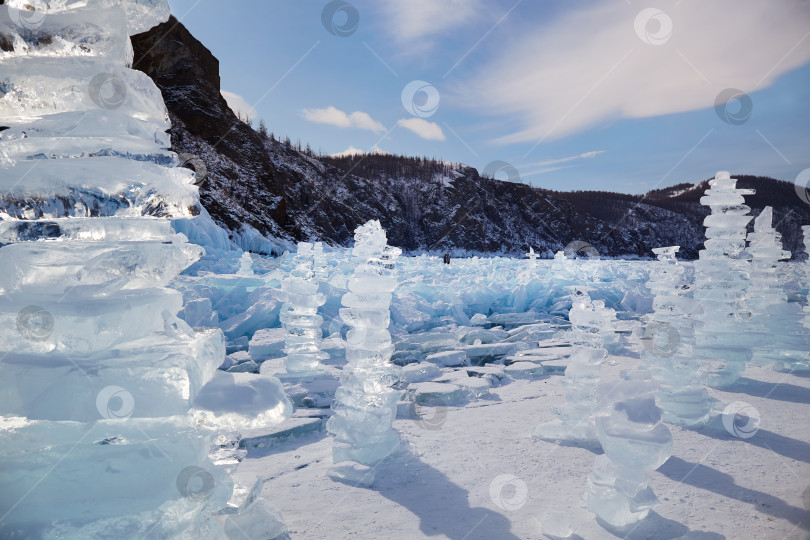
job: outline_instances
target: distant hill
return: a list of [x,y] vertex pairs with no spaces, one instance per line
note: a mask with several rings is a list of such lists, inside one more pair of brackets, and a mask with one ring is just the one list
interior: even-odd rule
[[[162,91],[172,122],[173,151],[197,155],[206,165],[208,174],[200,186],[201,201],[213,218],[238,242],[248,226],[269,237],[291,240],[323,240],[335,245],[350,245],[354,228],[370,219],[379,219],[387,231],[390,242],[410,252],[450,252],[455,255],[492,254],[522,256],[531,246],[543,256],[550,256],[575,240],[588,243],[605,256],[649,257],[654,246],[682,245],[681,256],[694,259],[705,237],[702,222],[707,210],[698,203],[707,183],[683,184],[637,196],[608,192],[560,192],[482,177],[474,167],[424,158],[379,154],[352,156],[317,156],[254,128],[236,117],[220,94],[219,61],[173,17],[167,22],[133,38],[134,67],[148,74]],[[786,249],[801,254],[801,224],[810,224],[810,207],[798,198],[792,184],[770,178],[739,176],[739,186],[758,189],[748,202],[756,216],[766,204],[774,207],[777,226],[784,236]]]
[[[561,192],[548,191],[549,193],[567,200],[577,207],[617,227],[632,227],[645,231],[646,235],[658,238],[660,245],[682,245],[680,254],[685,258],[696,258],[698,252],[703,246],[704,234],[703,221],[710,209],[700,204],[700,199],[709,187],[707,179],[695,184],[683,183],[668,188],[653,190],[642,196],[593,191]],[[801,225],[810,224],[810,206],[800,199],[793,183],[766,177],[732,174],[740,188],[753,188],[757,193],[746,197],[746,204],[752,208],[751,215],[756,217],[767,205],[774,208],[774,224],[783,237],[784,246],[798,258],[804,253]],[[753,219],[747,228],[753,231]],[[661,209],[668,211],[662,215]]]

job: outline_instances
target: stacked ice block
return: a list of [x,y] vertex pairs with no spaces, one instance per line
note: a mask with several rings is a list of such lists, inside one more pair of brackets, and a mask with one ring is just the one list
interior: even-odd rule
[[225,506],[233,489],[227,474],[212,466],[207,457],[216,431],[201,425],[191,409],[202,388],[212,379],[226,349],[219,329],[193,329],[175,316],[183,304],[181,295],[166,285],[203,253],[171,229],[170,219],[197,215],[199,204],[191,170],[176,168],[177,158],[169,151],[168,116],[159,90],[144,73],[131,69],[132,53],[129,37],[169,18],[166,0],[99,0],[75,1],[7,0],[0,12],[0,118],[0,348],[0,536],[60,538],[218,538],[214,513]]
[[595,393],[600,374],[602,364],[608,353],[603,344],[605,339],[611,340],[612,322],[616,314],[604,307],[604,302],[592,301],[585,287],[570,287],[573,305],[568,315],[572,326],[571,337],[572,351],[562,384],[566,389],[566,405],[554,411],[557,419],[538,425],[532,433],[535,438],[550,440],[568,440],[584,442],[596,442],[593,420],[593,412],[597,403]]
[[399,436],[391,427],[396,414],[396,403],[401,393],[391,387],[398,381],[399,368],[389,361],[393,352],[391,336],[388,330],[390,318],[390,302],[397,283],[395,264],[401,250],[387,245],[385,232],[378,221],[373,220],[355,230],[355,243],[353,254],[357,265],[353,275],[348,281],[349,292],[344,295],[340,312],[342,319],[350,328],[346,336],[346,354],[347,364],[343,369],[340,388],[336,392],[334,408],[335,413],[328,422],[327,427],[335,436],[333,455],[335,463],[354,462],[364,466],[372,466],[395,450],[399,443]]
[[662,422],[660,410],[655,404],[654,394],[657,386],[646,371],[623,372],[619,381],[600,385],[598,395],[602,408],[597,412],[595,422],[598,435],[604,454],[597,457],[588,481],[587,508],[609,526],[615,528],[623,528],[642,520],[659,501],[648,485],[647,471],[657,469],[671,457],[673,443],[671,433]]
[[788,302],[788,298],[780,283],[779,268],[782,260],[790,259],[791,253],[782,249],[781,236],[772,226],[773,214],[771,207],[766,207],[756,219],[754,229],[748,236],[749,245],[747,249],[752,259],[751,280],[748,303],[754,315],[753,319],[773,337],[773,342],[765,345],[754,350],[753,363],[760,365],[772,365],[775,370],[788,372],[798,370],[804,371],[810,369],[810,333],[802,324],[802,309],[799,304]]
[[709,395],[705,387],[705,374],[699,364],[694,361],[692,353],[694,346],[694,325],[692,317],[699,307],[691,296],[692,290],[689,267],[678,262],[675,255],[680,247],[673,246],[653,249],[659,261],[653,264],[647,285],[654,294],[653,306],[654,312],[649,316],[644,328],[642,360],[661,387],[656,395],[656,402],[663,412],[664,419],[670,423],[687,426],[704,425],[709,419],[711,407]]
[[731,179],[729,172],[721,171],[709,183],[710,187],[701,199],[702,204],[710,207],[712,213],[705,218],[706,234],[705,249],[701,250],[695,265],[696,273],[694,298],[699,301],[701,309],[696,330],[696,343],[695,354],[708,369],[708,385],[716,387],[726,387],[737,381],[752,357],[752,349],[767,343],[773,339],[764,332],[751,331],[751,313],[746,303],[746,291],[749,286],[750,265],[745,253],[746,241],[746,226],[752,220],[743,195],[753,194],[754,190],[736,188],[736,179]]
[[319,283],[315,278],[313,270],[313,244],[299,241],[297,252],[293,259],[294,267],[290,276],[283,279],[281,297],[284,303],[279,317],[286,331],[285,340],[285,350],[286,356],[284,360],[286,370],[288,375],[310,375],[322,370],[321,360],[329,357],[320,350],[323,318],[318,313],[318,308],[324,304],[327,298],[318,292]]

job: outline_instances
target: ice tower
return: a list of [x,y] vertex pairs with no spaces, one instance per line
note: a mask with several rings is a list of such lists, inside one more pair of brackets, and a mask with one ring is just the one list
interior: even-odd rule
[[646,322],[644,329],[644,348],[641,354],[642,360],[660,386],[656,396],[657,405],[662,409],[664,419],[670,423],[686,426],[703,425],[709,420],[711,407],[709,395],[705,387],[705,373],[693,359],[694,337],[694,324],[691,317],[699,307],[691,296],[692,286],[687,266],[679,263],[675,257],[680,246],[653,249],[659,261],[653,264],[647,286],[654,293],[653,306],[654,311]]
[[810,225],[802,227],[805,250],[806,257],[804,263],[805,278],[804,283],[805,288],[808,289],[807,301],[804,308],[804,312],[805,314],[803,323],[806,329],[810,329]]
[[[176,275],[200,257],[202,250],[171,229],[170,219],[195,216],[200,210],[192,171],[175,167],[178,158],[169,150],[168,116],[159,90],[144,73],[131,69],[132,53],[129,37],[169,18],[166,0],[7,0],[0,8],[0,219],[0,445],[0,537],[91,538],[220,538],[223,530],[214,515],[231,499],[231,479],[207,459],[221,410],[198,416],[191,408],[225,356],[224,337],[219,329],[193,329],[175,316],[182,306],[182,296],[166,286]],[[274,422],[282,418],[289,407],[282,396],[267,411]]]
[[546,440],[568,440],[586,442],[594,442],[596,438],[592,415],[596,404],[595,391],[599,378],[602,364],[608,353],[603,346],[603,338],[612,333],[611,310],[604,308],[604,303],[592,301],[585,287],[570,287],[573,305],[568,315],[572,326],[571,337],[572,351],[562,382],[566,389],[566,405],[555,412],[557,419],[538,425],[533,432],[533,437]]
[[526,254],[526,256],[529,260],[529,268],[534,270],[537,266],[536,260],[538,256],[537,255],[533,248],[533,247],[530,246],[529,250]]
[[282,280],[282,299],[284,303],[279,317],[286,331],[285,340],[285,367],[288,375],[306,376],[322,371],[322,360],[329,357],[320,350],[323,318],[317,313],[319,307],[326,302],[325,295],[318,293],[319,282],[315,278],[313,270],[313,244],[299,241],[296,255],[292,258],[294,267],[290,276]]
[[772,364],[776,371],[810,370],[810,333],[802,324],[802,307],[798,304],[788,302],[787,295],[781,286],[778,271],[781,260],[790,259],[791,253],[782,249],[781,236],[772,226],[773,212],[771,207],[766,207],[755,221],[754,231],[748,235],[749,245],[747,249],[752,259],[751,280],[748,303],[754,315],[754,320],[766,329],[773,337],[774,341],[755,350],[752,362],[759,365]]
[[701,199],[702,204],[711,208],[711,214],[705,218],[706,234],[705,248],[699,252],[699,260],[694,263],[696,271],[694,298],[700,302],[701,308],[696,329],[696,343],[695,354],[708,369],[708,385],[718,387],[729,386],[738,380],[752,356],[752,349],[770,341],[766,333],[750,331],[751,314],[745,302],[746,290],[749,285],[750,266],[745,254],[746,240],[746,226],[751,220],[743,195],[754,194],[754,189],[736,189],[736,179],[731,179],[729,172],[721,171],[709,183],[710,187]]
[[597,432],[604,454],[597,457],[588,481],[587,508],[612,528],[623,528],[642,520],[659,501],[648,485],[647,471],[657,469],[670,458],[673,445],[671,433],[661,421],[660,409],[656,406],[654,396],[657,386],[646,371],[623,372],[619,381],[601,384],[598,389],[598,398],[602,408],[596,413],[595,423]]
[[388,331],[392,293],[397,285],[395,262],[401,251],[397,248],[388,246],[385,233],[378,221],[373,220],[356,229],[353,253],[356,264],[354,274],[348,281],[349,292],[344,295],[340,312],[342,319],[350,328],[346,336],[346,363],[341,376],[341,385],[335,395],[334,414],[327,423],[328,430],[335,435],[333,456],[336,466],[333,470],[337,477],[368,484],[373,478],[373,470],[363,468],[372,466],[390,454],[399,446],[399,436],[391,427],[396,414],[396,403],[402,393],[392,388],[399,378],[399,368],[390,362],[393,349],[391,337]]
[[329,277],[329,271],[327,259],[324,253],[322,242],[315,242],[312,249],[313,257],[313,271],[315,279],[322,283],[327,281]]

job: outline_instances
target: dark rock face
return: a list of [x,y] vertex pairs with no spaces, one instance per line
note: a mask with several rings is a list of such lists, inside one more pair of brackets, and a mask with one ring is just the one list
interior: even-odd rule
[[228,230],[236,231],[244,222],[271,236],[286,236],[280,224],[285,223],[286,211],[279,183],[279,173],[267,156],[261,139],[256,132],[235,116],[220,93],[219,61],[172,16],[168,21],[132,38],[135,53],[133,66],[149,75],[161,90],[172,120],[171,137],[174,151],[196,154],[206,163],[208,174],[200,188],[201,202],[213,217]]
[[[220,94],[219,61],[172,16],[169,21],[133,38],[134,67],[147,73],[162,91],[173,126],[170,130],[174,152],[194,154],[204,161],[209,172],[200,186],[201,201],[213,218],[233,235],[247,223],[265,235],[290,240],[321,240],[340,245],[350,245],[354,228],[370,219],[379,219],[387,231],[390,242],[409,251],[523,255],[531,245],[542,255],[549,256],[575,240],[590,244],[603,256],[651,256],[654,246],[682,245],[681,256],[695,258],[705,237],[702,222],[707,210],[698,203],[705,186],[677,186],[641,197],[605,192],[562,193],[534,188],[524,184],[482,178],[473,167],[444,164],[440,174],[420,169],[413,158],[365,158],[363,168],[334,158],[316,159],[274,140],[262,136],[236,117]],[[810,222],[810,205],[786,195],[786,182],[745,176],[742,187],[753,181],[759,191],[751,205],[755,216],[767,203],[774,206],[778,229],[785,234],[787,250],[800,251],[800,234],[787,228]]]

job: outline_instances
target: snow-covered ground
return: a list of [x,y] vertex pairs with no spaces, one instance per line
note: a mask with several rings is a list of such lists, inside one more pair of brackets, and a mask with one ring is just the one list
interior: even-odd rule
[[[241,432],[246,451],[222,455],[240,459],[235,475],[238,491],[250,488],[259,476],[265,481],[261,495],[280,510],[292,538],[379,538],[524,539],[565,536],[570,525],[571,538],[721,538],[802,539],[810,532],[810,378],[807,374],[774,372],[771,368],[749,366],[742,380],[725,391],[710,389],[715,417],[709,426],[693,430],[670,425],[675,445],[671,458],[650,476],[650,486],[661,502],[643,522],[623,530],[606,530],[585,507],[586,482],[601,448],[532,440],[533,427],[554,418],[553,408],[565,402],[562,381],[567,360],[565,317],[552,314],[567,311],[563,285],[586,281],[596,296],[618,311],[622,350],[609,356],[602,368],[602,381],[617,379],[621,370],[637,368],[642,358],[641,321],[650,308],[644,285],[650,262],[579,261],[568,275],[560,265],[541,260],[533,270],[527,261],[508,259],[459,260],[446,267],[434,258],[402,258],[399,286],[394,296],[391,328],[396,348],[394,358],[405,364],[413,349],[420,362],[406,365],[400,385],[403,393],[394,427],[402,437],[401,449],[376,467],[374,484],[366,488],[334,481],[326,475],[332,464],[332,439],[324,428],[330,409],[297,407],[293,417],[274,428]],[[336,375],[343,364],[337,309],[342,277],[350,269],[340,253],[332,253],[327,303],[322,309],[326,327],[335,331],[323,347],[333,353],[328,370]],[[739,437],[729,432],[721,422],[723,409],[733,401],[749,404],[761,419],[756,433]],[[260,369],[264,375],[283,371],[278,331],[257,333],[248,350],[230,355],[234,363],[250,359],[251,351],[276,350]],[[288,259],[255,261],[268,287],[275,286],[274,273],[284,273]],[[793,300],[803,296],[796,278],[798,264],[782,268]],[[463,350],[467,356],[466,366],[442,367],[455,358],[431,355],[443,350]],[[486,352],[497,357],[483,368],[469,365]],[[250,295],[268,302],[260,287]],[[232,349],[246,340],[231,336]],[[443,398],[452,405],[431,406]],[[186,283],[186,295],[195,288]]]
[[[749,367],[744,380],[731,391],[710,391],[721,402],[743,401],[755,407],[762,417],[758,432],[747,440],[730,435],[721,425],[694,430],[672,427],[675,451],[667,463],[651,475],[651,487],[662,502],[643,522],[627,531],[611,534],[599,525],[584,505],[586,482],[598,450],[531,440],[530,433],[534,425],[552,418],[550,408],[563,400],[559,374],[538,380],[515,380],[491,390],[489,397],[462,406],[420,411],[425,419],[398,418],[394,425],[403,438],[402,450],[378,466],[374,485],[366,489],[332,481],[325,475],[331,463],[331,439],[322,431],[263,448],[252,448],[237,469],[237,479],[248,484],[258,475],[265,480],[262,495],[281,511],[293,538],[431,538],[472,539],[542,538],[544,522],[569,519],[575,538],[747,538],[806,539],[810,525],[810,496],[806,491],[810,485],[810,378]],[[633,351],[628,356],[610,357],[617,364],[604,367],[606,378],[639,362]]]

